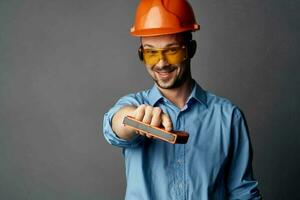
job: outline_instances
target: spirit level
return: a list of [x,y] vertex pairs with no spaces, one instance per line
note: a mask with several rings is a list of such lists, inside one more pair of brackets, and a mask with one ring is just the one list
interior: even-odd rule
[[155,127],[137,120],[130,116],[126,116],[125,118],[124,116],[123,124],[129,126],[134,129],[140,131],[144,132],[154,137],[155,138],[160,139],[167,142],[174,144],[183,144],[187,143],[189,135],[187,132],[181,131],[172,131],[170,132],[165,130],[161,128]]

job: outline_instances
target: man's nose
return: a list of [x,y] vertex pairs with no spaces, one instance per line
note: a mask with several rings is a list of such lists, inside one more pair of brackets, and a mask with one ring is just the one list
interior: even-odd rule
[[156,65],[156,66],[161,67],[168,65],[168,63],[165,56],[164,57],[164,53],[163,55],[161,52],[159,60]]

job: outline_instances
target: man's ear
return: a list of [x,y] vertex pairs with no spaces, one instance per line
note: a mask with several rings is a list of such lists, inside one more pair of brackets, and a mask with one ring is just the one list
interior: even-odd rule
[[195,54],[197,48],[197,44],[195,40],[191,40],[189,43],[188,52],[189,59],[191,59]]
[[138,54],[140,61],[143,61],[143,57],[142,48],[143,48],[141,44],[138,50]]

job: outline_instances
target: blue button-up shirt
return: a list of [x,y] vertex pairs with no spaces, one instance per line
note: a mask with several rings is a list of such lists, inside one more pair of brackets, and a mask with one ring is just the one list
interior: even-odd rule
[[[127,185],[125,199],[130,200],[208,200],[215,199],[219,200],[232,199],[260,199],[257,183],[253,178],[251,165],[252,155],[248,132],[245,120],[240,110],[229,101],[225,99],[203,90],[196,82],[192,91],[183,109],[180,109],[162,95],[155,84],[152,89],[124,96],[104,115],[103,129],[106,140],[111,144],[123,148],[123,154],[125,158]],[[189,133],[189,138],[187,144],[172,144],[156,139],[151,139],[138,135],[129,141],[121,139],[112,131],[111,124],[113,115],[122,107],[128,105],[138,106],[142,104],[145,104],[161,108],[165,113],[168,113],[172,121],[174,130],[181,130]]]

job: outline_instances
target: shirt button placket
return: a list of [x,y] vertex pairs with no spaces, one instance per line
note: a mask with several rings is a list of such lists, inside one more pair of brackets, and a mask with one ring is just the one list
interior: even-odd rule
[[[177,195],[177,199],[180,200],[184,200],[185,195],[184,186],[184,146],[183,144],[181,145],[176,145],[176,161],[177,161],[175,165],[176,165],[176,179]],[[178,130],[182,130],[183,128],[182,117],[181,113],[179,113],[176,120],[176,129]]]

